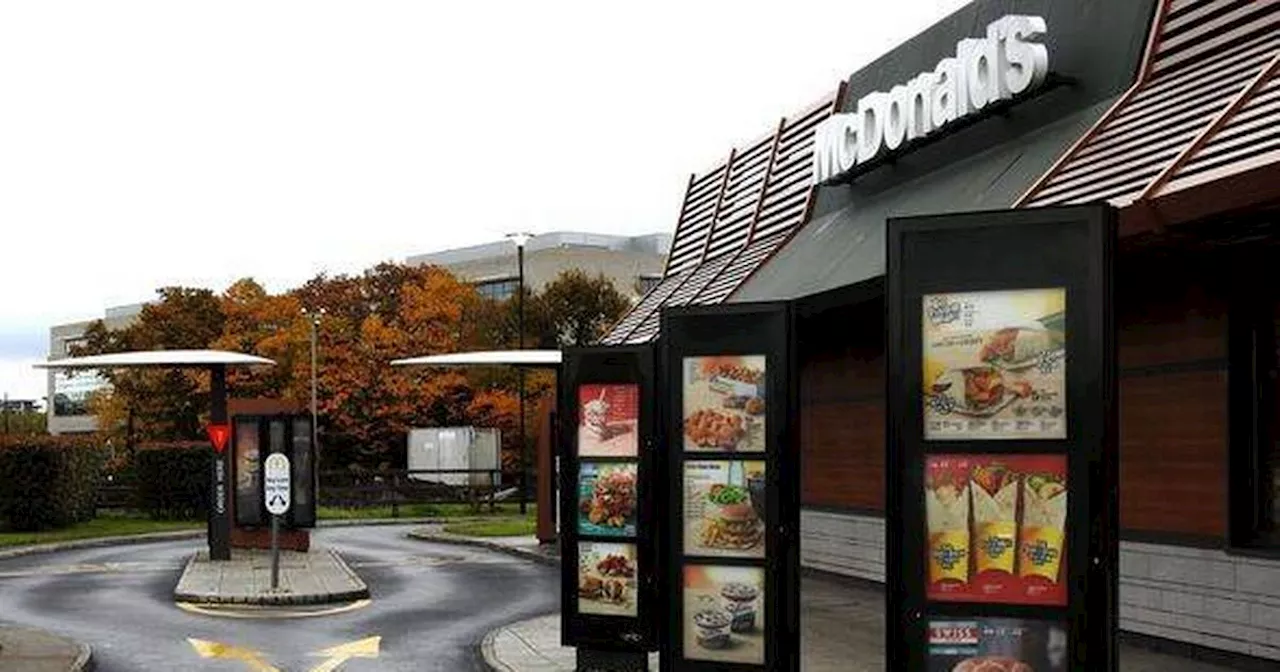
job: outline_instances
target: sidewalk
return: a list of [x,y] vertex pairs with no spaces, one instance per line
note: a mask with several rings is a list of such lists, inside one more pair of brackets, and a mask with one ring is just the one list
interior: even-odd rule
[[[879,591],[850,585],[837,580],[806,578],[802,581],[802,606],[801,633],[802,669],[806,672],[883,672],[883,597]],[[560,614],[553,614],[515,623],[491,632],[482,643],[482,652],[488,666],[500,672],[575,672],[575,649],[560,645]],[[1121,645],[1119,669],[1123,672],[1229,672],[1225,668]],[[651,657],[651,670],[657,670],[657,654]]]
[[79,672],[88,668],[90,657],[89,646],[40,630],[0,625],[0,670],[19,672]]
[[344,602],[368,597],[369,591],[366,585],[335,551],[314,547],[310,552],[280,551],[279,589],[273,593],[270,588],[271,555],[269,551],[253,549],[233,549],[231,561],[210,562],[207,550],[196,553],[188,563],[174,592],[174,599],[180,602],[214,604],[292,605]]
[[[801,631],[802,669],[806,672],[884,672],[884,592],[871,586],[836,578],[805,576],[801,586]],[[575,672],[575,649],[560,645],[560,615],[556,613],[518,622],[492,631],[484,638],[481,648],[486,663],[497,672]],[[1151,651],[1121,643],[1120,648],[1120,672],[1231,672],[1228,668]],[[541,547],[530,537],[485,539],[461,538],[425,529],[409,533],[419,539],[477,545],[543,562],[554,559],[554,550]],[[657,670],[657,657],[656,653],[651,658],[651,670]]]

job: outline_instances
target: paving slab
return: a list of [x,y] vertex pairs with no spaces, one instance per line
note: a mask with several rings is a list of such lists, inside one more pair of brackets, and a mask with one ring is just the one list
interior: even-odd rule
[[458,544],[494,551],[522,558],[542,564],[555,565],[559,563],[557,544],[543,544],[534,536],[528,535],[505,537],[489,537],[481,538],[450,534],[443,531],[444,525],[433,525],[410,531],[407,536],[423,541]]
[[366,584],[334,550],[313,547],[309,552],[280,551],[279,588],[275,592],[270,589],[271,552],[258,549],[233,549],[230,561],[210,561],[207,550],[198,552],[191,557],[175,589],[174,599],[181,602],[212,604],[294,605],[345,602],[368,597],[369,592]]
[[27,628],[0,625],[0,669],[9,672],[79,672],[88,668],[91,658],[90,648],[85,644],[45,631]]

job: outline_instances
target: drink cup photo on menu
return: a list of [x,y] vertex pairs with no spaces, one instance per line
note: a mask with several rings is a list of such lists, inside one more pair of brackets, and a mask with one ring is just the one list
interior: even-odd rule
[[1066,403],[1066,291],[1058,288],[928,295],[923,298],[923,362],[924,438],[930,440],[1019,439],[1061,439],[1067,436]]
[[927,596],[930,600],[1065,606],[1067,594],[1064,557],[1067,532],[1067,505],[1066,458],[1062,455],[931,455],[926,458],[926,550],[929,570]]
[[636,582],[637,573],[636,544],[626,543],[579,542],[578,547],[579,572],[578,585],[578,608],[580,613],[601,615],[637,617]]
[[603,463],[583,462],[580,466],[579,490],[578,529],[580,534],[627,537],[636,536],[637,490],[637,466],[633,463]]
[[762,568],[701,565],[685,565],[683,573],[684,658],[729,663],[764,664],[764,572]]
[[580,457],[637,457],[639,444],[638,427],[639,405],[639,386],[632,384],[589,384],[578,387],[578,400],[580,412],[578,431],[578,453]]
[[721,556],[763,558],[765,554],[765,463],[761,461],[716,461],[689,460],[684,463],[684,555]]
[[692,357],[683,359],[683,422],[684,450],[689,451],[716,452],[765,452],[765,356],[717,356],[712,357]]

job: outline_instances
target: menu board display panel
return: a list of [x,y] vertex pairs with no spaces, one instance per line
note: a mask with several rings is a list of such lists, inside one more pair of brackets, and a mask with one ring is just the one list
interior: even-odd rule
[[1037,455],[928,455],[925,465],[925,532],[928,573],[928,600],[1066,606],[1068,593],[1066,552],[1068,500],[1067,459],[1062,453]]
[[578,486],[577,525],[579,534],[625,537],[634,537],[636,533],[637,493],[637,465],[633,463],[615,463],[581,462]]
[[692,452],[765,452],[765,390],[766,361],[764,356],[708,356],[684,358],[683,363],[683,424],[684,450]]
[[765,574],[763,568],[686,564],[683,569],[684,658],[695,660],[763,665],[765,661],[764,621],[765,595]]
[[1066,289],[1050,288],[924,295],[923,300],[923,374],[924,436],[926,440],[1022,439],[1061,439],[1067,436],[1065,383],[1066,369]]
[[684,464],[684,492],[683,527],[685,555],[763,558],[765,554],[765,461],[726,461],[686,460]]
[[1038,620],[1003,618],[977,618],[973,619],[934,619],[929,621],[927,640],[927,672],[1067,672],[1068,644],[1066,623]]
[[613,616],[637,617],[637,547],[633,543],[578,542],[578,609],[580,613]]
[[586,384],[578,387],[579,418],[578,435],[578,457],[637,457],[639,448],[638,420],[639,416],[639,386],[632,384]]

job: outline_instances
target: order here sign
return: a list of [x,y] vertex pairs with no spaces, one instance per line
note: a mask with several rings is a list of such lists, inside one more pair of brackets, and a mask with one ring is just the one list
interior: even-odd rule
[[280,453],[275,453],[268,456],[264,465],[264,498],[267,509],[273,515],[283,515],[289,510],[291,489],[290,464],[288,457]]

